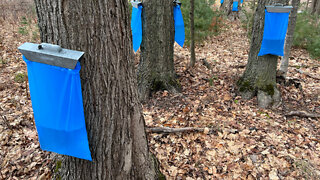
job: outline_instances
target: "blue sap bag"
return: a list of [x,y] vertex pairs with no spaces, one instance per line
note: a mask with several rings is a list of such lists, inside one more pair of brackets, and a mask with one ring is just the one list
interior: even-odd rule
[[267,12],[267,10],[265,10],[265,20],[263,36],[262,44],[259,52],[258,56],[262,56],[268,54],[280,56],[283,56],[284,44],[288,25],[289,13],[281,13]]
[[174,14],[175,30],[175,41],[182,47],[183,47],[185,39],[185,30],[184,26],[183,17],[181,12],[180,5],[175,5],[174,8]]
[[132,32],[133,48],[135,52],[138,50],[141,44],[142,40],[142,22],[141,18],[142,12],[142,5],[139,5],[138,8],[133,7],[132,9],[131,26]]
[[220,0],[220,3],[223,4],[224,0]]
[[241,5],[243,2],[243,0],[240,0]]
[[233,4],[232,11],[238,11],[238,1],[233,1]]
[[41,149],[88,160],[92,160],[88,142],[87,133],[85,123],[83,107],[81,85],[79,72],[81,68],[79,61],[74,70],[30,61],[23,56],[23,60],[27,63],[29,86],[35,122],[38,133],[40,145]]

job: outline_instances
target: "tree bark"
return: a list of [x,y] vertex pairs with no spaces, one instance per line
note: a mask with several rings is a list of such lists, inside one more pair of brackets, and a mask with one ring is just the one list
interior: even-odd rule
[[318,0],[316,6],[315,13],[316,15],[320,15],[320,0]]
[[292,0],[293,9],[292,10],[290,14],[288,28],[285,43],[284,51],[284,55],[281,60],[280,70],[280,74],[284,77],[286,77],[287,71],[288,71],[289,59],[291,48],[293,43],[295,26],[296,25],[297,13],[300,4],[300,0]]
[[[247,30],[248,32],[247,33],[249,38],[252,34],[254,21],[254,15],[252,15],[252,16],[249,20],[248,18],[247,26]],[[251,3],[250,8],[252,12],[255,12],[257,7],[256,2],[256,0],[253,0]]]
[[315,15],[314,14],[320,15],[320,0],[312,0],[311,9],[311,14]]
[[41,37],[41,41],[51,43],[58,44],[65,48],[84,51],[85,53],[84,57],[81,61],[81,78],[86,125],[93,162],[71,157],[64,156],[62,163],[61,173],[61,179],[138,179],[155,179],[155,173],[148,149],[143,117],[138,97],[133,64],[133,54],[131,40],[130,24],[128,10],[128,0],[76,0],[72,1],[62,0],[35,0]]
[[190,0],[190,6],[191,4],[190,11],[190,30],[191,36],[190,43],[191,41],[190,47],[190,51],[191,55],[190,64],[191,67],[194,67],[196,59],[195,56],[195,38],[194,29],[195,31],[194,26],[194,0]]
[[255,13],[254,22],[252,30],[252,36],[250,49],[247,66],[245,71],[243,75],[238,82],[239,90],[243,98],[250,99],[257,94],[258,98],[258,105],[263,108],[266,108],[271,106],[275,106],[279,105],[281,97],[279,92],[276,86],[276,76],[277,62],[278,56],[270,55],[258,56],[262,41],[264,28],[265,10],[265,5],[270,5],[276,3],[288,4],[288,0],[277,0],[279,1],[271,0],[258,0],[258,6]]
[[224,0],[224,1],[220,8],[228,18],[229,19],[234,21],[235,20],[239,18],[239,11],[241,10],[240,0],[239,0],[238,11],[238,12],[236,12],[232,11],[233,4],[233,0]]
[[160,90],[168,90],[174,92],[179,89],[179,84],[176,79],[176,73],[175,73],[173,57],[174,33],[173,4],[173,0],[143,0],[143,8],[142,17],[143,27],[143,37],[141,47],[140,62],[138,68],[138,87],[141,101],[144,101],[149,98],[152,92]]

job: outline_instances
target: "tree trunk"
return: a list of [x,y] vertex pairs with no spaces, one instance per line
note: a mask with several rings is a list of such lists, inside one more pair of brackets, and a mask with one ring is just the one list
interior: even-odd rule
[[141,113],[141,106],[139,103],[134,71],[133,66],[133,56],[128,8],[128,0],[77,0],[73,1],[59,0],[35,0],[36,8],[39,21],[39,25],[42,42],[58,44],[65,48],[84,51],[85,55],[81,62],[82,67],[81,72],[81,77],[84,107],[87,131],[93,162],[71,157],[64,156],[61,169],[61,179],[122,179],[155,179],[155,173],[148,149],[143,117]]
[[290,14],[288,28],[285,43],[284,51],[284,55],[281,60],[280,70],[280,74],[285,78],[288,70],[289,59],[291,47],[293,43],[295,26],[296,25],[297,13],[300,4],[300,0],[292,0],[293,9],[292,10]]
[[258,6],[255,13],[254,22],[252,30],[252,34],[251,45],[247,64],[246,69],[243,75],[238,82],[239,90],[243,98],[249,99],[256,95],[258,96],[258,105],[263,108],[266,108],[272,105],[275,106],[279,104],[281,99],[280,94],[276,86],[276,76],[277,62],[278,56],[270,55],[258,56],[262,41],[264,28],[265,10],[265,5],[269,5],[277,3],[287,4],[288,0],[281,0],[277,1],[271,0],[258,0]]
[[173,0],[143,0],[143,8],[142,17],[143,25],[143,37],[141,47],[140,63],[138,67],[138,85],[140,94],[140,98],[142,101],[147,100],[151,93],[160,90],[167,90],[175,92],[178,88],[178,84],[174,67],[173,55],[174,33],[173,4]]
[[195,64],[196,59],[195,56],[195,42],[194,25],[194,0],[190,0],[190,6],[191,4],[190,11],[190,30],[191,36],[190,43],[191,41],[190,48],[191,56],[190,65],[192,68]]
[[315,14],[319,16],[320,14],[320,0],[318,0],[316,6]]
[[239,12],[241,8],[240,1],[241,0],[239,0],[238,11],[236,12],[237,11],[232,11],[233,3],[234,0],[224,0],[224,1],[220,8],[228,18],[229,19],[234,21],[235,20],[239,18]]
[[[247,28],[248,33],[247,31],[247,33],[249,38],[252,34],[254,21],[254,15],[251,16],[253,17],[249,17],[252,19],[248,19]],[[253,0],[251,3],[251,4],[250,8],[253,14],[255,12],[257,7],[256,2],[256,0]],[[250,27],[251,24],[251,29]]]
[[316,5],[318,0],[312,0],[311,7],[311,14],[314,14],[315,13]]
[[312,14],[315,15],[313,14],[320,15],[320,0],[313,0],[311,6],[311,14]]

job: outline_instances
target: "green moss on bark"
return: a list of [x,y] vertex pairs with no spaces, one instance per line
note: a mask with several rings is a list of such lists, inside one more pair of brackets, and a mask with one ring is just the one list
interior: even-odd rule
[[153,80],[151,84],[151,88],[150,88],[152,92],[167,90],[171,90],[173,89],[180,90],[181,88],[181,86],[179,80],[175,78],[171,77],[167,78],[168,79],[153,75]]
[[274,90],[274,86],[272,84],[268,84],[259,89],[267,93],[268,95],[273,96],[275,92]]
[[155,179],[158,180],[166,180],[166,178],[164,174],[160,171],[160,163],[156,157],[156,156],[151,153],[150,152],[150,156],[152,163],[153,161],[154,170],[155,168],[156,175]]
[[155,92],[156,91],[161,91],[166,89],[167,88],[164,82],[160,80],[155,79],[152,83],[151,87],[151,91]]
[[239,86],[239,91],[242,92],[254,91],[254,89],[255,89],[249,81],[245,80],[242,79],[242,78],[237,82],[238,88]]
[[179,91],[181,90],[181,85],[178,79],[176,78],[171,78],[169,81],[169,85],[173,87]]

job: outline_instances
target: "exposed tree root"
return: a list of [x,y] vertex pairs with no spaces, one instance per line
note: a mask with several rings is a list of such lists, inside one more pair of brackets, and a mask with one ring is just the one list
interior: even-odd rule
[[309,113],[305,111],[292,111],[288,113],[287,112],[286,116],[294,116],[307,117],[316,118],[320,118],[320,114]]

